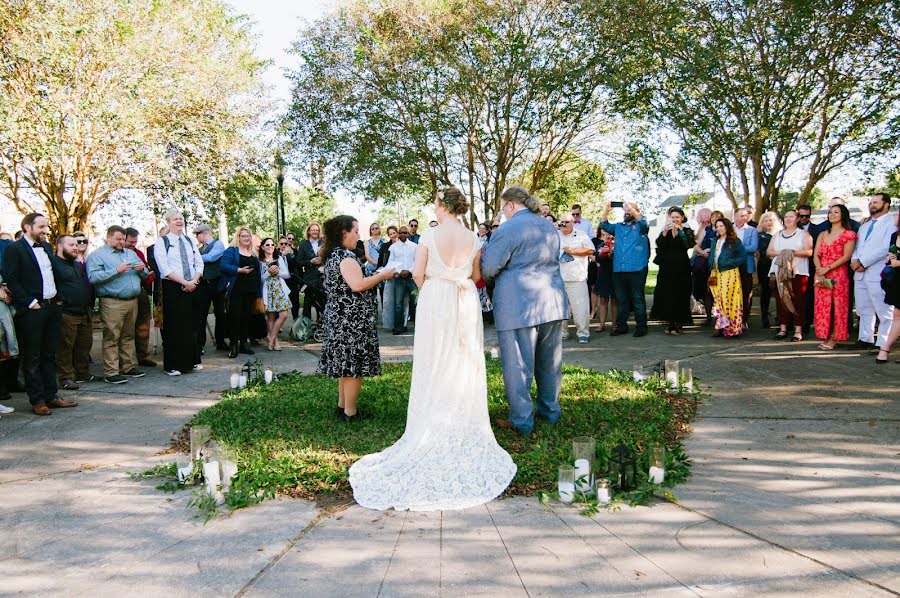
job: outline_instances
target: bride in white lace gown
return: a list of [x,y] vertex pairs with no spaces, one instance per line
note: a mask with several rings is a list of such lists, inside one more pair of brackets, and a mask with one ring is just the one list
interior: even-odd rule
[[417,306],[412,375],[406,428],[402,437],[392,446],[379,453],[363,457],[351,467],[349,477],[356,501],[366,508],[428,511],[468,508],[493,500],[504,491],[516,474],[516,467],[508,453],[497,444],[489,420],[480,300],[473,279],[479,277],[478,259],[481,247],[476,235],[457,221],[456,214],[466,213],[467,201],[459,190],[451,188],[438,195],[435,205],[439,226],[426,229],[421,235],[414,274],[420,290]]

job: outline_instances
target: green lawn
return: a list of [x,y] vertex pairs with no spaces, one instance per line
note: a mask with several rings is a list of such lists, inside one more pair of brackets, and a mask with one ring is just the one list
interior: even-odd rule
[[[228,392],[222,401],[198,413],[192,423],[211,425],[213,437],[235,451],[241,468],[226,499],[230,508],[238,508],[280,494],[320,499],[349,497],[348,467],[361,456],[382,450],[401,436],[405,425],[411,364],[385,364],[382,376],[365,380],[359,403],[372,417],[348,424],[335,417],[337,381],[317,375],[288,374],[269,386],[259,385]],[[629,372],[600,372],[568,365],[564,369],[561,404],[563,416],[555,427],[539,419],[533,435],[527,439],[505,430],[494,430],[499,443],[509,452],[519,468],[508,495],[530,495],[555,489],[558,465],[571,461],[571,438],[586,435],[597,438],[599,464],[604,468],[612,446],[625,443],[639,453],[639,473],[642,490],[619,498],[633,502],[645,502],[653,492],[646,481],[647,462],[642,450],[654,443],[665,443],[670,451],[665,487],[672,487],[689,476],[689,463],[679,444],[696,409],[696,397],[668,394],[656,379],[637,385]],[[499,361],[488,359],[489,410],[492,418],[508,416]]]

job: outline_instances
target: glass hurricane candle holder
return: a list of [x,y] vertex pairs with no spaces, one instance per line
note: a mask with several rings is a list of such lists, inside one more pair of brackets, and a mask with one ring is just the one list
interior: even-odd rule
[[200,459],[202,451],[207,442],[211,439],[211,428],[207,425],[194,425],[190,430],[190,442],[191,458],[194,460]]
[[651,448],[650,455],[649,479],[652,484],[662,484],[665,479],[665,448],[659,444]]
[[573,448],[575,471],[575,477],[576,489],[580,492],[587,494],[591,494],[593,487],[593,473],[596,454],[596,443],[595,438],[584,436],[573,438]]
[[664,360],[664,375],[667,386],[673,388],[677,388],[679,384],[679,362],[676,360]]
[[642,364],[635,364],[633,367],[633,378],[635,382],[641,382],[650,379],[653,375],[652,369]]
[[682,368],[680,376],[683,389],[691,393],[694,389],[692,369],[690,368]]
[[558,471],[558,490],[560,502],[569,504],[573,502],[575,493],[575,467],[568,465],[561,465]]

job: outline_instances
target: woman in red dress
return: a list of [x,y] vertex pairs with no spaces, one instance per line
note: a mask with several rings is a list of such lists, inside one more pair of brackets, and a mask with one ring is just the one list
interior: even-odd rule
[[856,243],[857,235],[851,230],[849,210],[843,205],[834,205],[828,210],[828,228],[818,236],[814,253],[815,273],[815,298],[814,309],[815,333],[818,338],[826,340],[818,348],[822,350],[833,350],[837,342],[848,339],[848,321],[850,276],[848,266]]

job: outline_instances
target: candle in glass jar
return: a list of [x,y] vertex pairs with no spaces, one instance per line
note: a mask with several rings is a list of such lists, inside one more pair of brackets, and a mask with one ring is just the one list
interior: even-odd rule
[[273,380],[274,376],[273,371],[270,369],[266,369],[264,373],[264,380],[266,384],[270,384]]
[[572,503],[574,499],[575,488],[575,484],[572,482],[559,481],[558,484],[558,490],[561,503]]
[[246,386],[247,382],[247,378],[245,374],[241,374],[239,377],[239,382],[238,384],[239,388],[243,388]]
[[218,487],[221,483],[219,465],[219,461],[211,461],[204,464],[203,469],[204,479],[206,483],[206,489],[209,494],[214,496],[218,491]]
[[602,480],[599,484],[597,490],[597,499],[600,504],[608,504],[610,501],[609,485],[607,480]]
[[232,373],[230,377],[230,387],[233,389],[237,389],[239,386],[240,379],[240,375],[236,373]]
[[665,472],[664,468],[660,467],[652,466],[649,469],[649,477],[651,482],[655,484],[661,484],[664,482]]
[[590,467],[590,463],[588,459],[581,458],[583,459],[578,459],[574,462],[575,468],[575,478],[578,491],[587,493],[591,490]]
[[665,378],[668,386],[677,388],[679,384],[679,363],[675,360],[665,360],[664,365]]

